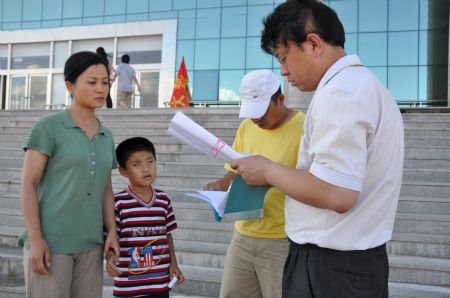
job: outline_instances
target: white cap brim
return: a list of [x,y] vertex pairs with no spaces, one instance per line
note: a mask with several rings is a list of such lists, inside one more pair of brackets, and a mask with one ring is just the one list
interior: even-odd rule
[[249,118],[254,119],[261,118],[267,111],[271,99],[269,97],[267,100],[263,101],[241,101],[241,105],[240,109],[239,118]]

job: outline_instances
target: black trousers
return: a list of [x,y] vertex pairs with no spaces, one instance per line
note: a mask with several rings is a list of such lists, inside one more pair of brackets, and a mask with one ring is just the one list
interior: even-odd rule
[[165,291],[167,292],[155,293],[140,297],[143,298],[169,298],[169,291]]
[[310,244],[305,244],[301,245],[291,241],[288,256],[284,266],[282,286],[282,298],[326,298],[330,297],[337,298],[383,298],[388,297],[388,283],[389,267],[385,244],[368,250],[352,251],[341,251],[323,248]]

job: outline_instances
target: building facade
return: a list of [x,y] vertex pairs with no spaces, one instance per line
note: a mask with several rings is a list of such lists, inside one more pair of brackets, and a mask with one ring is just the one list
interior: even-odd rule
[[[134,98],[134,107],[163,107],[170,98],[177,69],[183,55],[187,66],[193,101],[217,101],[222,102],[239,100],[238,89],[241,77],[253,69],[269,68],[279,75],[279,66],[276,59],[262,52],[260,46],[261,20],[284,0],[31,0],[0,0],[0,106],[5,109],[30,109],[55,108],[71,104],[64,86],[62,71],[64,62],[70,54],[82,50],[94,51],[100,45],[109,53],[112,65],[120,64],[120,57],[126,53],[130,55],[131,61],[143,88]],[[449,95],[449,0],[330,0],[324,2],[335,10],[343,22],[346,33],[346,51],[350,54],[358,54],[362,60],[388,87],[401,105],[432,105],[447,106]],[[308,96],[286,87],[291,102],[299,102]],[[115,98],[115,83],[111,94]]]

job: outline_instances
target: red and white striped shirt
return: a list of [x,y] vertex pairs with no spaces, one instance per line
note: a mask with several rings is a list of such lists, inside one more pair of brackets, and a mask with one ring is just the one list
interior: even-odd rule
[[151,202],[147,204],[129,188],[115,195],[115,214],[120,246],[120,256],[118,268],[122,272],[119,276],[114,278],[114,286],[113,293],[114,297],[139,297],[153,293],[168,291],[170,259],[169,248],[166,236],[177,227],[176,221],[170,200],[165,192],[152,188],[153,194]]

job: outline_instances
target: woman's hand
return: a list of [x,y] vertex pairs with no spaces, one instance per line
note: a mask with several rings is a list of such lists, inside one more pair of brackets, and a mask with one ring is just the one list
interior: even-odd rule
[[33,271],[38,274],[46,276],[50,275],[51,258],[50,251],[48,245],[45,240],[41,238],[41,239],[31,242],[29,253],[29,261]]
[[118,241],[117,232],[114,230],[110,230],[112,231],[109,231],[105,241],[103,254],[105,258],[106,257],[108,252],[110,251],[110,249],[115,253],[118,258],[120,254],[120,247]]

